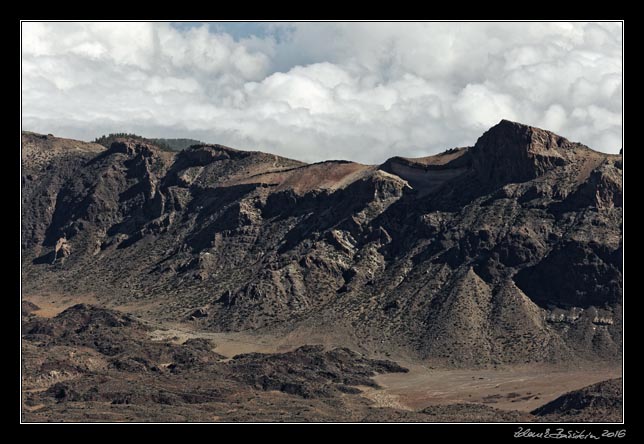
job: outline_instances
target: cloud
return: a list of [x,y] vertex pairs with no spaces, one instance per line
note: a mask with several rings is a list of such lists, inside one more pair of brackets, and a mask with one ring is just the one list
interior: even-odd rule
[[504,116],[509,120],[518,120],[516,115],[513,110],[515,107],[512,97],[506,94],[500,93],[493,90],[484,85],[478,84],[474,85],[468,84],[459,94],[454,103],[453,107],[460,117],[460,121],[464,122],[465,125],[483,130],[487,129],[498,122],[498,116]]
[[503,118],[543,127],[602,151],[617,152],[621,146],[622,102],[622,32],[621,23],[287,23],[245,24],[175,25],[164,23],[26,23],[22,23],[22,116],[24,129],[88,140],[107,132],[128,131],[152,137],[191,137],[244,149],[257,149],[309,161],[338,157],[376,164],[394,155],[420,156],[474,143],[483,131]]

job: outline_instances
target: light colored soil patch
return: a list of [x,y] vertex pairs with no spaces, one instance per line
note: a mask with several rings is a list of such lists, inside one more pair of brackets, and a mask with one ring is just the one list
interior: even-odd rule
[[39,404],[31,406],[30,406],[23,404],[23,409],[27,411],[32,412],[39,410],[45,407],[45,405],[43,404]]
[[189,339],[196,338],[201,338],[210,340],[215,344],[214,351],[229,358],[239,354],[250,353],[270,353],[290,351],[303,344],[291,345],[291,346],[281,343],[281,341],[275,338],[263,336],[259,337],[241,332],[223,333],[208,332],[193,330],[186,326],[181,324],[176,324],[171,326],[161,328],[152,331],[151,336],[153,340],[168,340],[175,343],[180,344]]
[[228,357],[244,353],[282,353],[294,350],[302,345],[322,345],[327,349],[339,347],[347,347],[357,352],[367,351],[356,345],[351,339],[351,333],[341,326],[337,326],[336,330],[332,332],[317,332],[307,327],[301,327],[285,335],[275,335],[265,333],[261,335],[243,332],[229,332],[221,333],[199,330],[198,324],[188,323],[171,323],[161,324],[149,322],[149,325],[155,328],[151,333],[153,340],[169,340],[175,343],[182,343],[191,338],[204,338],[210,340],[216,344],[214,351]]
[[247,174],[242,177],[232,179],[228,184],[258,183],[257,182],[278,185],[276,190],[292,189],[300,195],[315,189],[337,189],[342,188],[374,171],[376,167],[351,162],[339,163],[331,161],[312,165],[304,165],[277,170],[262,171],[255,175]]
[[411,162],[423,165],[443,165],[448,163],[462,156],[467,152],[467,148],[458,148],[450,152],[440,153],[435,155],[416,158],[404,158],[410,162]]
[[606,161],[606,156],[598,155],[598,153],[594,153],[586,152],[584,161],[580,170],[577,177],[576,183],[580,184],[587,180],[593,170],[600,166],[604,162]]
[[145,318],[146,313],[155,309],[159,307],[159,301],[153,300],[139,301],[135,301],[117,305],[111,305],[106,307],[108,308],[124,312],[134,315],[138,317]]
[[33,303],[39,307],[39,309],[32,312],[37,316],[50,318],[55,316],[66,309],[74,305],[82,303],[89,304],[96,304],[97,300],[95,296],[90,294],[86,295],[73,295],[73,296],[56,293],[47,293],[49,294],[23,295],[22,299]]
[[389,393],[380,389],[370,387],[360,386],[358,388],[363,391],[362,396],[363,396],[373,401],[375,407],[391,408],[405,410],[412,410],[411,408],[401,403],[399,396],[395,394]]
[[374,169],[373,167],[356,163],[337,163],[325,162],[325,163],[310,165],[293,171],[286,175],[283,182],[278,186],[277,190],[288,189],[292,189],[298,193],[303,194],[314,189],[339,189],[359,179]]
[[526,367],[489,370],[434,370],[414,363],[400,362],[403,366],[410,368],[410,372],[406,374],[391,374],[379,375],[374,378],[385,393],[396,396],[401,404],[414,410],[421,409],[430,405],[464,402],[482,403],[499,409],[529,411],[548,402],[565,393],[605,380],[621,376],[621,368],[617,367],[588,370],[565,370],[543,367]]

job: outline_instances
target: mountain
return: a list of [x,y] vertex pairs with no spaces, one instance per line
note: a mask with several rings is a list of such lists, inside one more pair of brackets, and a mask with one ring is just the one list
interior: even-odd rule
[[146,141],[119,138],[109,147],[23,132],[22,145],[22,284],[24,294],[94,295],[105,307],[127,306],[159,322],[189,321],[200,330],[269,333],[377,353],[403,354],[448,367],[481,367],[501,364],[615,362],[621,358],[622,328],[622,156],[597,152],[548,131],[504,120],[484,133],[474,145],[416,159],[395,157],[377,166],[336,160],[309,164],[262,152],[242,151],[219,145],[195,145],[174,154]]

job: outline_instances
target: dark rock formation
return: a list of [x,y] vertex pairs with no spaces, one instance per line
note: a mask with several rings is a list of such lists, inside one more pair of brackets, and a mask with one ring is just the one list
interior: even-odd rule
[[345,393],[360,393],[359,389],[347,387],[357,385],[379,387],[371,378],[379,373],[408,372],[408,370],[391,361],[386,361],[366,359],[347,348],[340,348],[325,352],[323,346],[303,346],[292,352],[281,354],[265,355],[256,353],[236,356],[229,363],[236,378],[258,389],[267,390],[277,390],[306,398],[317,397],[330,397],[339,391]]
[[470,151],[471,155],[473,168],[486,184],[493,186],[506,183],[523,182],[539,177],[555,168],[564,166],[570,162],[570,157],[575,148],[584,149],[582,145],[569,142],[564,138],[543,130],[508,121],[503,119],[499,124],[486,132],[477,142],[474,148]]
[[[357,386],[378,387],[371,377],[377,374],[408,371],[393,362],[368,359],[348,349],[325,350],[320,346],[305,346],[288,353],[239,355],[230,360],[213,351],[214,344],[203,338],[191,338],[181,344],[152,340],[147,334],[148,328],[128,315],[111,310],[80,304],[68,309],[51,319],[37,318],[27,323],[23,340],[23,382],[26,388],[38,388],[25,392],[25,421],[36,421],[45,418],[67,421],[115,420],[110,412],[125,411],[112,407],[124,405],[131,407],[129,419],[150,420],[167,419],[165,409],[168,405],[184,416],[170,418],[173,422],[182,419],[208,421],[223,419],[238,421],[266,417],[273,421],[286,420],[346,420],[362,418],[369,407]],[[304,419],[297,416],[306,413]]]
[[618,378],[598,383],[581,389],[567,393],[536,409],[532,413],[547,420],[567,422],[617,422],[622,421],[623,398],[622,385],[622,379]]

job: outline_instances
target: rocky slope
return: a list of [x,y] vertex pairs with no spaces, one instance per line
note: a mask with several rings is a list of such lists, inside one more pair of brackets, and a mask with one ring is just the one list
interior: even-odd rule
[[151,145],[123,139],[108,148],[28,133],[23,134],[22,254],[23,290],[28,293],[95,294],[102,304],[146,307],[148,317],[160,320],[191,320],[201,328],[215,330],[250,330],[325,335],[370,352],[400,351],[447,366],[470,366],[533,362],[615,361],[621,358],[622,244],[622,156],[600,153],[544,130],[503,120],[484,134],[475,145],[420,159],[393,158],[378,167],[334,160],[311,165],[265,153],[241,151],[217,145],[194,146],[176,154],[164,152]]
[[601,382],[572,392],[567,393],[531,412],[546,421],[579,422],[618,422],[623,420],[623,400],[622,379],[618,378]]
[[244,354],[227,359],[213,351],[215,345],[206,339],[192,339],[180,344],[164,341],[152,341],[147,334],[150,328],[127,314],[78,303],[51,320],[27,315],[23,327],[23,380],[24,421],[116,421],[131,420],[154,421],[262,421],[360,420],[369,409],[368,402],[357,395],[362,392],[357,386],[379,387],[371,378],[379,373],[408,371],[393,362],[367,359],[347,349],[325,350],[318,346],[301,347],[291,352],[279,354]]

